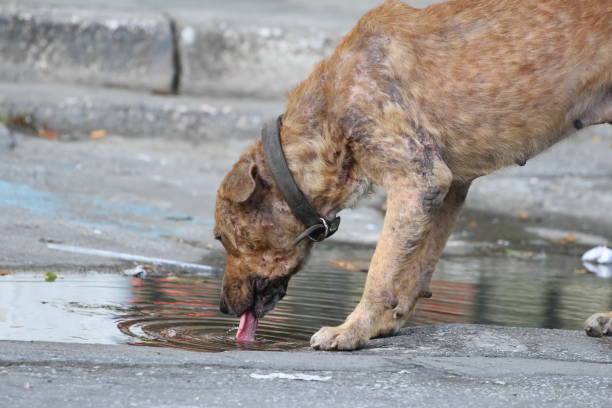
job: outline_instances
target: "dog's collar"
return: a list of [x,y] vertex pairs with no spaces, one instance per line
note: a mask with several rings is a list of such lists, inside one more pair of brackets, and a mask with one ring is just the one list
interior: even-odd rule
[[262,131],[262,138],[265,160],[275,182],[295,217],[308,228],[293,241],[294,246],[307,237],[313,241],[320,242],[334,234],[339,229],[340,218],[334,214],[323,217],[315,210],[307,198],[298,186],[288,166],[282,147],[280,135],[282,123],[282,115],[275,120],[264,124]]

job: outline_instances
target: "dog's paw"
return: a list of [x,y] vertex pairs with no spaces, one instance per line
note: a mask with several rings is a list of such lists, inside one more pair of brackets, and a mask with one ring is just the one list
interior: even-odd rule
[[588,336],[595,337],[601,337],[605,335],[612,335],[612,312],[607,313],[595,313],[585,321],[584,326],[585,331]]
[[323,327],[311,337],[310,344],[314,349],[321,350],[331,350],[348,351],[357,349],[366,343],[370,339],[357,330],[348,326],[342,325],[335,327]]

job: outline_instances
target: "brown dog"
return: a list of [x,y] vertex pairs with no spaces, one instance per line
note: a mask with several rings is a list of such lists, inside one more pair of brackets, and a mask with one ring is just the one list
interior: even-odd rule
[[[373,337],[393,333],[404,325],[420,296],[426,296],[433,270],[462,206],[472,180],[506,166],[524,163],[530,158],[582,127],[612,121],[612,2],[608,0],[462,0],[416,9],[392,0],[366,14],[342,41],[332,56],[316,65],[309,77],[290,93],[280,133],[284,152],[296,182],[321,215],[333,214],[355,203],[373,183],[386,187],[388,194],[387,212],[381,237],[372,260],[361,302],[341,326],[321,328],[310,340],[315,349],[353,350]],[[221,184],[216,205],[216,234],[228,252],[223,287],[221,310],[239,315],[247,312],[261,318],[285,293],[289,278],[302,266],[312,245],[307,239],[294,246],[292,240],[306,228],[294,215],[275,184],[258,141],[239,160]]]

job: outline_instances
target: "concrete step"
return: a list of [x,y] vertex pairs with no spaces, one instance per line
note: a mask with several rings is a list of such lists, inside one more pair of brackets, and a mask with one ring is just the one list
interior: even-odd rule
[[[274,0],[228,2],[184,0],[179,2],[99,0],[88,2],[85,9],[79,0],[36,0],[14,1],[0,0],[0,55],[3,61],[0,67],[0,81],[33,82],[55,82],[73,84],[101,85],[189,94],[194,95],[252,97],[272,99],[280,97],[304,79],[314,64],[331,53],[340,39],[366,11],[380,4],[381,0],[357,0],[350,3],[338,0],[308,2],[303,0],[282,1]],[[414,0],[411,4],[418,7],[433,3],[432,1]]]
[[170,21],[162,15],[150,13],[134,14],[115,10],[97,11],[69,10],[5,5],[0,10],[0,53],[2,60],[0,67],[0,80],[19,82],[57,82],[115,86],[140,89],[171,91],[175,73],[173,36]]
[[249,99],[215,98],[201,98],[170,95],[166,96],[137,91],[54,84],[20,84],[0,83],[0,114],[5,117],[29,116],[35,129],[46,128],[59,134],[76,138],[87,137],[91,131],[103,129],[109,133],[137,137],[160,137],[204,142],[231,138],[244,139],[255,139],[259,134],[262,123],[283,112],[284,101],[264,101]]

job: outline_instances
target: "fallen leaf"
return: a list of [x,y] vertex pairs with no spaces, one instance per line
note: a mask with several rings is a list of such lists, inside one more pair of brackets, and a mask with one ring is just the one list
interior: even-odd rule
[[54,131],[50,129],[45,126],[43,126],[38,132],[39,136],[49,139],[53,140],[57,140],[59,137],[59,133]]
[[592,136],[592,141],[598,143],[602,142],[603,141],[603,137],[600,135],[596,135]]
[[529,220],[530,216],[529,212],[527,211],[521,211],[518,216],[518,219],[521,221],[525,221]]
[[509,249],[506,249],[505,252],[507,256],[509,256],[521,259],[532,259],[535,255],[535,253],[531,251],[521,251]]
[[571,233],[568,233],[564,238],[558,239],[553,239],[550,241],[561,244],[566,244],[575,242],[577,238],[576,238],[575,234]]
[[99,129],[91,132],[90,133],[90,138],[93,139],[100,139],[106,137],[107,133],[108,132],[104,129]]
[[592,273],[587,270],[588,269],[582,268],[577,268],[576,270],[575,268],[573,272],[576,274],[587,274]]
[[349,261],[335,260],[329,260],[328,262],[342,269],[350,271],[362,271],[364,270],[355,264]]
[[0,276],[5,276],[10,274],[10,272],[6,270],[0,270]]
[[44,280],[47,282],[53,282],[57,279],[57,275],[53,272],[46,272],[44,276]]
[[476,228],[478,225],[479,224],[475,221],[470,221],[469,223],[468,221],[467,228],[472,229]]

